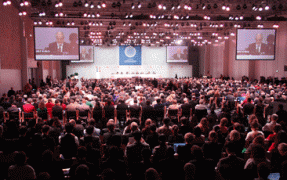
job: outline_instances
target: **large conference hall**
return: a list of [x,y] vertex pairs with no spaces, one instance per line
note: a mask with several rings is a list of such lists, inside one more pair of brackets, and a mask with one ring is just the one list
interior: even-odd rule
[[282,180],[287,179],[287,57],[287,9],[286,0],[106,0],[2,0],[0,4],[0,165],[0,180],[60,179],[83,180],[99,179],[104,180],[163,180],[167,179],[198,180],[204,179],[227,180]]

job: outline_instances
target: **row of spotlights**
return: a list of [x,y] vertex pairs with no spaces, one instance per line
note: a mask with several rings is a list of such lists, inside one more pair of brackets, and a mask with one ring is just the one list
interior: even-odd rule
[[100,15],[98,12],[97,14],[91,13],[93,14],[88,13],[84,13],[83,16],[84,17],[93,18],[98,17],[96,18],[100,17]]
[[56,8],[60,7],[64,6],[63,5],[62,1],[58,1],[60,2],[56,2],[55,5]]
[[135,9],[136,6],[139,10],[142,6],[140,2],[138,2],[137,7],[133,2],[131,5],[131,9]]
[[27,12],[25,11],[21,11],[20,13],[19,11],[19,16],[26,16],[27,14]]
[[4,0],[3,3],[4,6],[11,5],[11,1],[9,0],[5,1],[7,0]]
[[30,3],[26,0],[24,2],[22,1],[20,2],[20,6],[23,7],[24,6],[28,6],[29,4]]

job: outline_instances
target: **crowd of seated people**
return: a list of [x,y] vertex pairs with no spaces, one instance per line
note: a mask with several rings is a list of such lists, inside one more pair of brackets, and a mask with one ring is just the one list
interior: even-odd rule
[[20,91],[16,92],[12,89],[7,94],[3,94],[0,100],[0,179],[14,180],[23,179],[69,179],[73,180],[92,179],[112,180],[123,179],[144,179],[148,180],[171,179],[215,179],[230,180],[253,179],[264,180],[274,176],[287,180],[287,135],[286,131],[287,113],[285,109],[286,97],[286,84],[278,84],[243,81],[238,81],[227,79],[186,78],[172,79],[127,78],[125,79],[107,79],[95,80],[89,79],[57,81],[52,81],[48,84],[42,83],[42,86],[28,94]]

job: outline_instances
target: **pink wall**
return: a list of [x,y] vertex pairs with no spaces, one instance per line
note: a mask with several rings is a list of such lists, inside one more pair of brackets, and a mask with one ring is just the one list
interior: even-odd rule
[[205,71],[210,70],[211,75],[214,77],[219,77],[220,74],[228,75],[236,79],[241,79],[242,76],[248,76],[253,79],[259,79],[261,75],[267,77],[269,76],[281,78],[282,77],[287,76],[287,72],[284,72],[284,65],[287,65],[287,51],[286,53],[287,45],[287,22],[280,22],[278,31],[277,29],[276,44],[276,55],[274,61],[245,61],[235,60],[236,37],[231,37],[224,42],[215,43],[206,49],[210,57],[206,56],[209,62],[210,63],[206,65],[210,67],[209,69],[205,68]]
[[0,48],[1,68],[4,69],[20,69],[22,68],[21,59],[21,55],[20,50],[21,52],[20,41],[21,30],[20,25],[21,21],[20,20],[17,9],[12,6],[6,7],[3,6],[1,1],[0,10],[0,40],[1,38],[0,44]]

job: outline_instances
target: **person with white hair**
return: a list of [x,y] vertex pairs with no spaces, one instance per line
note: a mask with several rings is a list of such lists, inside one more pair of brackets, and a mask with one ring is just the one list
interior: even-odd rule
[[275,126],[280,124],[278,122],[277,124],[278,116],[277,114],[272,114],[271,118],[271,122],[265,124],[265,127],[264,125],[262,129],[264,132],[268,132],[272,133]]

